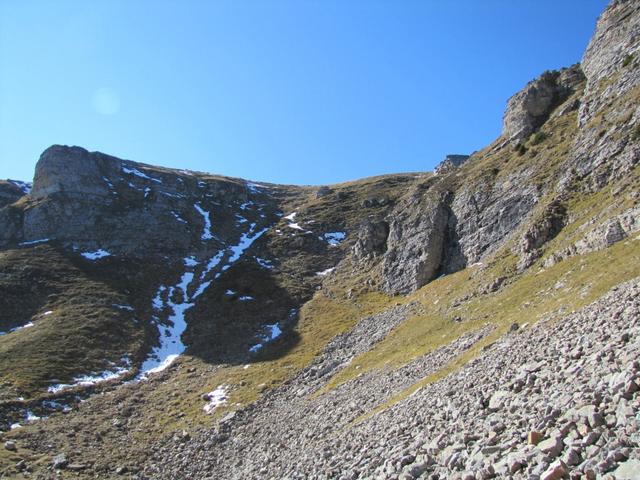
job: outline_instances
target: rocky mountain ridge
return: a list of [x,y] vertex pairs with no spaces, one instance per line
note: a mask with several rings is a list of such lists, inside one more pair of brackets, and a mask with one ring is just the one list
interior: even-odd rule
[[545,72],[508,100],[502,136],[472,156],[449,155],[433,173],[388,175],[322,187],[275,185],[141,164],[76,147],[52,146],[41,155],[32,186],[0,181],[0,385],[0,421],[4,430],[0,474],[10,477],[61,478],[509,478],[632,478],[639,461],[638,304],[640,205],[639,61],[640,5],[628,0],[613,0],[602,15],[581,63],[556,72]]

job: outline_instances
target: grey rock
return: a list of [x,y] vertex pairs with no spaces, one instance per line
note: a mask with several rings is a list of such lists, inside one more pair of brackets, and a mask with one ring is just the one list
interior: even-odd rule
[[388,249],[385,255],[383,265],[384,289],[391,294],[408,293],[421,287],[433,279],[441,265],[445,238],[445,231],[448,219],[448,209],[443,198],[438,194],[427,194],[422,197],[417,191],[415,201],[419,202],[420,208],[405,209],[401,207],[394,213],[387,242]]
[[438,165],[434,170],[434,173],[440,175],[450,173],[458,168],[467,161],[470,157],[469,155],[449,154]]
[[387,248],[387,240],[389,233],[389,224],[385,221],[376,221],[366,220],[361,226],[358,232],[357,240],[353,248],[354,255],[358,259],[364,259],[384,253]]
[[632,459],[619,464],[619,466],[612,472],[616,480],[640,480],[640,459]]
[[65,469],[69,463],[67,457],[64,453],[56,455],[53,459],[52,464],[52,465],[54,469]]
[[568,69],[560,71],[546,71],[538,78],[528,83],[523,90],[517,93],[509,99],[506,111],[503,120],[503,135],[508,139],[515,142],[523,141],[545,122],[553,110],[557,106],[569,96],[582,78],[581,70],[579,65],[574,65]]
[[322,198],[331,194],[333,191],[330,187],[326,186],[320,186],[316,192],[316,198]]
[[542,452],[548,455],[552,458],[557,456],[561,453],[564,448],[563,440],[561,436],[557,435],[546,439],[542,441],[537,444],[537,448]]

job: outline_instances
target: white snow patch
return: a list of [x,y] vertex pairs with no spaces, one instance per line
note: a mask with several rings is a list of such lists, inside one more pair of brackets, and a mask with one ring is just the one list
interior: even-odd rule
[[81,386],[89,386],[118,378],[126,373],[130,370],[131,363],[127,356],[121,359],[125,366],[117,367],[113,370],[109,370],[93,375],[86,375],[75,377],[72,384],[55,384],[48,387],[48,392],[55,393],[74,387]]
[[268,269],[273,269],[274,267],[271,263],[271,261],[257,257],[255,257],[256,262],[262,267]]
[[294,222],[297,212],[294,212],[289,214],[284,217],[289,222],[287,226],[290,228],[300,230],[305,230],[296,222]]
[[20,428],[23,426],[19,423],[14,423],[10,425],[10,429],[13,430],[18,429],[16,428]]
[[346,233],[344,232],[328,232],[323,235],[322,239],[323,239],[328,243],[333,246],[337,245],[346,238]]
[[199,265],[199,263],[195,258],[194,256],[192,256],[184,258],[184,265],[187,266],[194,267],[198,265]]
[[31,422],[36,421],[42,419],[30,410],[27,410],[26,414],[26,418],[25,416],[27,422]]
[[46,316],[51,315],[53,312],[54,311],[50,310],[45,312],[41,315]]
[[122,171],[127,174],[132,174],[138,177],[153,181],[161,184],[162,182],[161,180],[154,178],[150,177],[137,169],[133,168],[128,168],[124,166],[122,166]]
[[180,216],[179,214],[174,211],[171,211],[172,214],[176,219],[178,221],[185,224],[188,224],[188,222],[181,217]]
[[202,209],[200,205],[197,202],[194,207],[203,217],[205,223],[203,233],[201,237],[202,240],[209,240],[213,238],[211,231],[211,226],[210,213]]
[[134,308],[128,305],[116,304],[112,304],[113,307],[124,310],[130,311],[134,311]]
[[32,183],[28,182],[25,182],[17,180],[7,180],[11,183],[20,188],[25,195],[26,195],[30,194],[32,187]]
[[238,298],[239,301],[251,301],[255,300],[255,297],[248,295],[243,295]]
[[222,269],[224,270],[228,269],[231,264],[237,261],[248,248],[269,229],[265,228],[257,232],[253,233],[255,228],[256,224],[252,224],[250,230],[247,232],[242,234],[238,244],[234,246],[230,247],[232,254],[228,260],[228,264]]
[[269,329],[269,333],[265,335],[261,335],[260,338],[264,343],[259,343],[253,346],[248,350],[252,353],[255,353],[261,349],[264,345],[264,344],[272,341],[279,337],[283,333],[278,323],[271,324],[265,325],[265,328]]
[[37,244],[49,242],[51,240],[48,238],[44,238],[46,239],[41,239],[30,241],[22,242],[18,245],[23,246],[33,245]]
[[235,295],[236,292],[230,289],[228,289],[225,291],[225,295],[227,295],[232,296],[230,295]]
[[208,414],[212,413],[220,406],[227,402],[228,396],[228,387],[225,385],[220,385],[215,389],[207,394],[209,400],[207,404],[202,409]]
[[317,276],[324,276],[328,275],[334,271],[335,269],[335,267],[333,267],[316,273]]
[[30,328],[34,326],[34,322],[29,322],[25,324],[20,326],[15,327],[7,331],[3,332],[0,331],[0,336],[15,332],[23,329]]
[[182,198],[186,198],[185,195],[161,191],[160,193],[166,196],[182,199]]
[[[164,326],[164,334],[160,336],[160,345],[155,348],[141,367],[141,372],[137,379],[147,379],[149,374],[161,371],[167,368],[186,348],[181,339],[182,334],[186,328],[185,314],[195,303],[196,298],[202,294],[209,286],[218,277],[243,255],[253,242],[266,232],[268,227],[256,232],[256,224],[252,224],[247,232],[243,233],[237,245],[227,247],[217,252],[206,264],[200,275],[196,277],[194,270],[198,264],[193,257],[184,258],[185,271],[177,285],[168,288],[161,285],[152,301],[154,309],[158,311],[165,311],[169,309],[173,312],[169,317],[168,327]],[[208,274],[221,265],[222,266],[212,279],[206,280]],[[183,294],[176,297],[180,299],[176,304],[174,300],[176,290]],[[189,296],[188,289],[195,285],[195,292]],[[158,328],[163,328],[157,317],[155,317]],[[195,203],[195,208],[199,210],[199,205]]]
[[87,259],[92,260],[96,260],[107,257],[113,255],[107,251],[102,249],[99,249],[93,252],[87,252],[81,253],[81,257],[82,256]]
[[270,189],[270,187],[269,186],[256,183],[252,182],[246,182],[246,185],[249,190],[253,193],[260,193],[261,188],[262,189]]

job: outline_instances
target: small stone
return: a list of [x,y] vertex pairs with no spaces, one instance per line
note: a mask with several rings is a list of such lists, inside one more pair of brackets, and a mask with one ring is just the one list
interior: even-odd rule
[[580,451],[574,448],[571,448],[566,454],[563,459],[567,465],[575,466],[576,465],[580,464],[582,460],[580,455]]
[[541,475],[540,480],[559,480],[565,477],[568,473],[568,469],[566,465],[561,460],[557,460],[551,464],[547,470]]
[[513,323],[510,327],[510,332],[515,332],[515,331],[519,330],[520,327],[518,323]]
[[9,451],[16,451],[17,449],[15,442],[11,441],[6,441],[4,445],[5,449]]
[[616,480],[640,480],[640,460],[636,459],[633,459],[619,464],[618,468],[613,472],[613,474]]
[[535,431],[530,431],[528,434],[528,444],[533,445],[538,445],[538,444],[544,437],[544,436],[541,432],[537,431],[533,430]]
[[584,437],[582,441],[582,445],[586,447],[592,445],[596,443],[600,436],[600,434],[594,431],[591,431]]
[[55,470],[56,469],[64,469],[68,464],[68,460],[65,454],[59,454],[54,457],[52,464]]
[[502,390],[496,392],[490,397],[488,408],[492,411],[496,411],[504,407],[505,404],[507,403],[511,396],[511,392]]
[[559,455],[563,450],[564,446],[561,436],[555,436],[542,441],[537,445],[539,450],[551,457],[555,457]]

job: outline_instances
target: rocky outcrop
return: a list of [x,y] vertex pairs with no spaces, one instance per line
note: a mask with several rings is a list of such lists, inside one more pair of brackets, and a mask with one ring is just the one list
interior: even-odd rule
[[13,203],[25,195],[24,191],[19,186],[12,182],[8,181],[0,180],[0,208]]
[[434,170],[435,174],[441,175],[449,173],[453,171],[459,167],[471,157],[469,155],[449,154],[445,158]]
[[640,229],[640,206],[635,206],[614,217],[609,219],[592,229],[579,240],[572,245],[561,250],[552,253],[550,257],[545,260],[545,266],[551,266],[574,255],[579,255],[605,249],[616,243],[626,239],[636,234]]
[[464,265],[480,261],[483,257],[499,248],[516,230],[525,220],[538,201],[540,193],[536,187],[530,183],[530,174],[525,170],[514,173],[508,177],[499,180],[492,185],[480,182],[463,186],[461,190],[457,191],[451,205],[452,214],[455,219],[455,236],[459,244],[460,255],[462,259],[456,263]]
[[385,221],[374,221],[367,219],[361,226],[358,232],[358,238],[353,248],[353,252],[356,259],[360,260],[382,254],[387,250],[387,241],[389,234],[389,224]]
[[[18,212],[0,211],[1,232],[0,242],[28,242],[44,240],[56,240],[73,249],[91,251],[101,248],[111,252],[142,256],[153,255],[179,255],[188,251],[209,250],[220,246],[221,241],[238,239],[239,234],[237,211],[242,210],[242,219],[259,224],[275,221],[273,204],[263,190],[255,188],[247,182],[220,178],[211,178],[184,171],[163,169],[120,159],[97,152],[89,152],[82,148],[55,145],[46,150],[38,162],[30,201]],[[215,232],[203,236],[203,231],[215,216]],[[258,203],[266,207],[257,209]]]
[[629,0],[612,1],[599,19],[595,33],[583,57],[582,66],[587,79],[579,110],[579,130],[561,187],[568,190],[577,182],[583,182],[582,188],[588,191],[596,191],[615,179],[626,178],[640,160],[640,109],[638,105],[640,80],[640,4]]
[[121,168],[121,160],[98,152],[91,153],[80,147],[70,147],[58,145],[54,145],[43,152],[36,166],[33,187],[31,194],[34,199],[41,199],[60,192],[71,198],[102,197],[109,197],[110,191],[108,184],[103,178],[113,178]]
[[633,0],[613,0],[599,18],[595,33],[591,39],[582,59],[581,65],[587,80],[584,96],[580,106],[579,117],[580,126],[583,127],[599,113],[611,100],[632,89],[640,84],[640,74],[638,66],[640,62],[640,4]]
[[566,218],[566,209],[560,201],[556,200],[546,206],[537,218],[532,219],[529,226],[524,233],[516,246],[515,251],[520,257],[518,264],[518,269],[523,270],[531,265],[541,254],[541,247],[556,236],[560,232],[564,226]]
[[503,121],[503,136],[514,142],[522,142],[540,127],[548,118],[552,111],[572,93],[584,79],[579,64],[559,71],[546,71],[538,78],[528,83],[523,90],[517,93],[509,99]]
[[383,263],[384,289],[390,294],[408,293],[421,287],[433,279],[441,266],[445,242],[445,235],[449,212],[446,202],[448,194],[430,193],[420,197],[420,192],[416,192],[414,198],[407,201],[414,203],[412,208],[407,208],[403,204],[392,216],[387,243],[388,247]]

